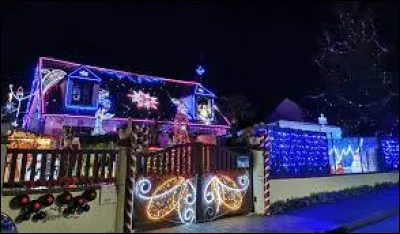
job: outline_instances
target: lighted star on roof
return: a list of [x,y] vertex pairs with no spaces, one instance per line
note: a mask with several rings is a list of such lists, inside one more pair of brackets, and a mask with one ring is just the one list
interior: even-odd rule
[[126,95],[130,98],[133,103],[136,103],[138,108],[153,109],[158,109],[158,101],[156,97],[153,97],[148,94],[143,92],[140,89],[137,93],[137,91],[133,91],[133,92],[134,93]]

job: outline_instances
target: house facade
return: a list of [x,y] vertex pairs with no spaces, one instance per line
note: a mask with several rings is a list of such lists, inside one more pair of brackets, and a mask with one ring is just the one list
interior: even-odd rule
[[36,68],[32,85],[31,94],[35,94],[29,99],[26,112],[23,121],[23,128],[38,133],[56,137],[62,136],[64,127],[70,127],[83,134],[92,134],[100,117],[104,133],[116,132],[119,126],[126,124],[129,116],[135,124],[152,124],[157,123],[163,131],[170,132],[174,123],[174,118],[179,108],[183,108],[187,114],[189,123],[189,132],[201,135],[211,135],[220,136],[226,134],[230,126],[229,122],[218,109],[215,104],[216,95],[197,82],[176,80],[143,75],[86,65],[49,58],[41,57]]

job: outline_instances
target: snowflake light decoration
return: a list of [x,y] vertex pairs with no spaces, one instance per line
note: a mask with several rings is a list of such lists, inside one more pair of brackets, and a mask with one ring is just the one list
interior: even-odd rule
[[153,109],[158,109],[158,101],[156,97],[153,97],[151,96],[147,93],[145,93],[140,90],[137,92],[138,91],[133,91],[133,93],[127,95],[131,100],[133,103],[136,103],[138,108]]

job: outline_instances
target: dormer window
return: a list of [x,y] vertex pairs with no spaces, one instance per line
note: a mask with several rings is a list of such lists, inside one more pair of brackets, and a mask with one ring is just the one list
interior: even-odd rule
[[68,75],[65,97],[65,105],[66,109],[89,110],[97,110],[98,106],[98,100],[99,84],[101,79],[88,69],[84,65]]
[[87,106],[91,105],[92,101],[92,92],[94,84],[89,83],[85,82],[74,82],[72,92],[72,104],[75,105],[82,105]]
[[197,120],[206,124],[211,124],[214,120],[214,101],[215,95],[211,92],[200,85],[197,85],[195,91],[195,96],[196,118]]

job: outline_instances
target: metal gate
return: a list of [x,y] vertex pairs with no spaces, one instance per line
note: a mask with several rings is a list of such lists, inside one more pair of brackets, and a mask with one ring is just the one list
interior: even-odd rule
[[161,151],[137,155],[137,173],[133,197],[134,201],[132,224],[133,229],[154,229],[179,224],[195,222],[204,222],[227,216],[245,214],[253,211],[252,180],[252,162],[251,155],[248,150],[240,148],[223,148],[218,146],[195,143],[174,146]]

